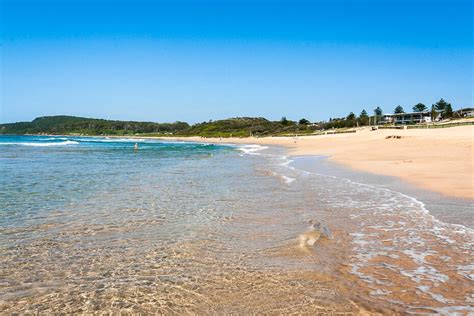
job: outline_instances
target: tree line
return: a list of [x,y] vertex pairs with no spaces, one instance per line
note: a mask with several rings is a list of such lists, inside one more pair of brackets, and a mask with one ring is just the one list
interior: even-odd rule
[[[320,123],[323,129],[365,126],[378,122],[383,115],[383,111],[378,105],[373,111],[373,115],[369,116],[367,111],[364,108],[357,117],[352,111],[346,117],[340,118],[330,118],[328,122],[324,122]],[[451,118],[456,116],[452,109],[452,105],[442,98],[437,102],[431,105],[430,117],[434,120],[440,114],[442,119]],[[428,111],[428,107],[422,103],[418,103],[412,107],[413,112],[421,113]],[[393,110],[393,114],[401,114],[406,113],[404,109],[401,105],[397,105]]]
[[[133,135],[137,134],[190,136],[195,135],[209,137],[248,136],[286,135],[294,133],[303,134],[310,134],[317,130],[337,128],[350,128],[358,126],[367,126],[379,121],[383,115],[383,111],[378,105],[373,111],[373,115],[369,115],[364,108],[358,116],[351,112],[345,117],[339,118],[331,118],[327,121],[312,123],[305,118],[295,121],[283,117],[278,121],[271,121],[264,118],[254,118],[244,117],[198,123],[193,125],[184,122],[164,123],[108,120],[77,117],[71,116],[52,116],[40,117],[30,122],[23,122],[4,124],[0,124],[0,134],[51,134],[55,135],[66,134],[97,135]],[[442,99],[431,106],[432,119],[440,115],[444,118],[449,118],[455,116],[451,104]],[[413,112],[428,112],[427,106],[421,103],[412,106]],[[402,106],[397,105],[392,113],[400,114],[405,112]]]
[[189,124],[185,122],[163,123],[148,122],[126,121],[109,120],[88,118],[69,116],[46,116],[37,118],[30,122],[20,122],[16,123],[0,124],[0,134],[50,134],[54,135],[69,134],[98,135],[128,135],[150,133],[173,133],[177,131],[189,128]]
[[181,136],[226,137],[232,136],[243,137],[252,135],[256,136],[279,135],[298,133],[312,133],[317,129],[317,125],[311,125],[308,120],[303,119],[298,122],[289,120],[284,117],[279,121],[271,121],[264,118],[258,118],[240,117],[214,121],[210,120],[206,122],[199,123],[191,125],[185,122],[164,123],[126,121],[118,121],[86,118],[70,116],[48,116],[37,118],[30,122],[20,122],[16,123],[0,124],[0,134],[37,134],[66,135],[70,134],[95,136],[96,135],[134,135],[139,134],[143,135],[158,136],[172,135]]

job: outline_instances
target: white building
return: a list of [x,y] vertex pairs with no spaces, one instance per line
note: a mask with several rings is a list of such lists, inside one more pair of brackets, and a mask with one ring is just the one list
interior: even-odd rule
[[411,124],[427,122],[431,122],[431,111],[424,111],[422,112],[412,112],[408,113],[390,114],[386,114],[382,115],[381,120],[377,124]]
[[462,108],[458,110],[455,113],[459,115],[459,117],[474,117],[474,108]]

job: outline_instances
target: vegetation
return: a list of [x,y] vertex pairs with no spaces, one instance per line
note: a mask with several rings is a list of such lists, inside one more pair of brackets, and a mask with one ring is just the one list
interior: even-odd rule
[[426,104],[425,106],[423,103],[419,103],[414,106],[413,107],[413,111],[416,112],[422,112],[426,110],[427,110]]
[[301,125],[309,125],[310,123],[310,121],[304,118],[303,118],[299,120],[298,124]]
[[141,122],[129,121],[121,121],[97,119],[69,116],[47,116],[34,119],[32,122],[24,122],[5,124],[0,124],[0,134],[53,134],[51,135],[65,134],[100,135],[132,135],[138,133],[172,133],[189,128],[189,124],[184,122],[166,123]]
[[360,114],[359,117],[359,122],[361,126],[367,126],[369,123],[369,117],[365,109],[363,109]]
[[447,102],[442,98],[438,101],[438,102],[432,105],[432,109],[433,107],[435,111],[442,112],[442,117],[445,118],[450,118],[453,116],[453,112],[451,104]]
[[187,129],[178,132],[177,135],[188,136],[197,135],[207,137],[244,137],[252,135],[255,136],[281,135],[299,133],[312,133],[318,128],[316,126],[309,125],[309,121],[304,121],[300,120],[300,124],[294,121],[289,120],[284,117],[279,121],[270,121],[264,118],[258,118],[242,117],[240,118],[234,118],[196,124]]
[[253,135],[276,135],[292,133],[311,133],[315,131],[317,127],[309,124],[309,121],[303,121],[301,125],[285,118],[280,121],[270,121],[264,118],[237,118],[199,123],[191,126],[186,122],[166,123],[140,122],[126,121],[117,121],[85,118],[69,116],[51,116],[38,118],[30,122],[24,122],[5,124],[0,124],[0,134],[48,134],[55,135],[70,134],[93,135],[132,135],[137,134],[160,135],[162,136],[171,134],[181,136],[188,136],[195,135],[209,137],[225,137],[234,136],[239,137]]
[[319,124],[322,129],[346,128],[352,128],[360,125],[359,123],[359,119],[357,118],[353,112],[350,112],[347,117],[343,118],[330,118],[329,122],[325,123],[326,122],[323,122]]
[[383,113],[381,108],[378,105],[377,108],[374,109],[374,121],[377,122],[379,117],[381,117]]
[[374,114],[377,116],[382,116],[383,113],[381,108],[379,107],[378,107],[374,110]]
[[400,114],[405,113],[405,112],[402,106],[398,105],[394,110],[394,114]]

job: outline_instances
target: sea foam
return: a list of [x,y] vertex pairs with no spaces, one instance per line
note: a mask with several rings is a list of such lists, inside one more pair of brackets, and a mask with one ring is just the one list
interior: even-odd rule
[[246,154],[253,155],[260,155],[259,151],[269,148],[267,146],[255,145],[242,145],[237,148]]
[[0,145],[17,145],[21,146],[40,147],[60,146],[74,145],[78,144],[80,144],[76,141],[66,140],[68,141],[56,142],[43,142],[39,143],[35,142],[10,142],[0,143]]

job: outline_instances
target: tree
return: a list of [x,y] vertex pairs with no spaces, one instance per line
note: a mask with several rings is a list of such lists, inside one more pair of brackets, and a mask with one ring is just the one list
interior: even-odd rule
[[446,107],[449,103],[450,106],[450,103],[446,102],[442,97],[437,103],[433,104],[436,110],[439,111],[444,111]]
[[416,112],[422,112],[426,110],[427,110],[427,108],[424,104],[420,103],[419,103],[414,106],[413,107],[413,111]]
[[351,111],[347,117],[346,116],[345,124],[343,124],[347,127],[354,127],[356,124],[356,117],[354,113],[352,112]]
[[402,106],[400,105],[399,105],[394,109],[394,113],[396,114],[400,114],[405,113],[405,112]]
[[433,104],[431,108],[431,120],[434,122],[437,117],[437,113],[435,105]]
[[378,121],[377,117],[381,117],[383,112],[382,113],[382,109],[378,106],[375,110],[374,108],[374,120],[373,122],[375,126],[378,122]]
[[454,117],[453,116],[453,112],[452,107],[450,103],[449,103],[445,106],[445,110],[443,114],[443,117],[448,118]]
[[437,102],[438,103],[433,104],[434,109],[439,112],[443,112],[442,115],[443,118],[449,118],[453,116],[453,112],[451,104],[447,102],[442,98]]
[[303,118],[299,120],[298,124],[301,125],[309,125],[310,123],[310,121],[304,118]]
[[280,121],[281,124],[285,126],[289,125],[289,122],[285,116],[283,116]]
[[361,126],[363,126],[368,125],[369,119],[368,115],[365,109],[363,109],[360,114],[359,117],[359,121]]

